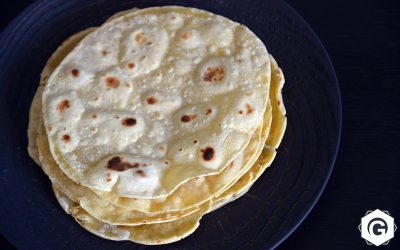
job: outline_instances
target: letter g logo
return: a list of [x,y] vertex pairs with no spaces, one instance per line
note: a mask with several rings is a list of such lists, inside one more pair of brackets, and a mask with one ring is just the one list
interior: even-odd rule
[[381,218],[374,218],[368,223],[368,227],[367,227],[369,235],[370,234],[378,235],[385,234],[386,234],[388,229],[387,223]]
[[394,232],[395,232],[397,228],[394,222],[394,218],[387,212],[389,211],[382,211],[378,209],[372,211],[368,211],[365,216],[361,218],[361,224],[359,225],[359,229],[361,233],[361,237],[365,239],[368,245],[373,245],[378,246],[383,245],[387,245],[394,236]]

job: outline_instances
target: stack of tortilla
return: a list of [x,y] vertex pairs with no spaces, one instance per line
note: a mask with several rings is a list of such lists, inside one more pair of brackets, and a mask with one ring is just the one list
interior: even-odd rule
[[29,153],[51,180],[54,192],[62,208],[74,217],[79,224],[92,233],[111,240],[127,240],[148,245],[169,243],[180,240],[195,231],[203,215],[219,208],[245,194],[273,160],[286,128],[285,110],[281,94],[284,81],[282,72],[260,39],[246,27],[223,17],[198,9],[171,6],[126,11],[116,14],[99,27],[87,29],[70,37],[52,55],[42,72],[40,84],[31,106],[29,128]]

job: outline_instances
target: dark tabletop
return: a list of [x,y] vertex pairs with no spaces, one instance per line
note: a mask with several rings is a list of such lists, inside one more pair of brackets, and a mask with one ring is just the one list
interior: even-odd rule
[[[357,228],[361,218],[367,210],[377,209],[388,210],[400,228],[400,2],[395,0],[338,0],[332,1],[310,0],[287,0],[287,2],[299,12],[319,36],[331,58],[337,74],[341,91],[343,108],[343,132],[338,157],[330,180],[321,198],[310,214],[299,227],[279,248],[286,249],[371,249],[376,247],[367,246],[361,238]],[[13,1],[1,1],[0,30],[4,28],[10,20],[32,1],[28,0],[15,0]],[[394,238],[388,246],[381,246],[382,249],[400,249],[400,231],[396,231]],[[0,244],[11,247],[4,238],[0,238]]]

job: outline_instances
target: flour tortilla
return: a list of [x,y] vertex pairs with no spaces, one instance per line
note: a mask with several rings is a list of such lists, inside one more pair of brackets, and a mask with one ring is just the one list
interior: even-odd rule
[[[277,144],[265,145],[261,155],[254,166],[231,187],[220,196],[213,199],[212,205],[210,210],[205,209],[183,218],[172,222],[150,225],[144,225],[136,227],[124,227],[103,223],[95,219],[88,214],[75,202],[60,192],[53,185],[53,189],[60,204],[66,212],[72,215],[84,228],[93,233],[107,239],[116,240],[130,240],[135,242],[149,245],[170,243],[181,239],[192,233],[198,226],[202,215],[207,211],[212,211],[238,198],[243,195],[249,190],[251,186],[271,163],[276,154],[276,149],[279,145]],[[271,131],[275,131],[276,134],[269,134],[276,139],[271,141],[276,143],[281,141],[283,134],[279,132],[286,128],[274,128],[286,123],[280,120],[286,120],[284,109],[280,108],[275,114],[282,114],[276,117],[272,117]],[[271,85],[275,86],[275,89],[282,89],[284,82],[283,73],[274,62],[273,67],[280,70],[273,70],[272,80]],[[275,97],[281,98],[281,93],[276,93]],[[211,205],[207,202],[206,206]]]
[[53,185],[53,190],[58,201],[66,213],[71,214],[80,225],[87,230],[92,233],[106,239],[118,241],[125,240],[129,240],[138,243],[148,245],[157,245],[170,243],[178,241],[186,237],[192,233],[198,228],[201,217],[210,207],[210,203],[203,204],[198,211],[190,215],[174,221],[156,224],[135,226],[123,226],[111,225],[100,221],[94,218],[81,208],[78,203],[74,201],[57,189],[57,187]]
[[[116,195],[137,198],[153,198],[167,196],[180,185],[191,178],[219,173],[243,151],[261,120],[267,103],[269,86],[270,64],[265,47],[259,39],[245,27],[221,17],[200,10],[176,7],[150,8],[116,18],[85,37],[63,61],[50,77],[43,96],[43,115],[53,155],[63,171],[72,179],[85,186],[106,191],[113,191]],[[167,43],[176,43],[176,46],[166,47]],[[206,45],[211,47],[209,51],[204,51]],[[122,44],[118,43],[120,33]],[[197,65],[191,65],[186,62],[192,62]],[[153,96],[157,101],[154,106]],[[146,39],[146,45],[141,44]],[[107,171],[103,166],[109,166]]]
[[[173,221],[147,225],[133,226],[118,226],[105,223],[99,221],[93,217],[80,207],[79,203],[70,199],[69,197],[63,194],[54,186],[54,191],[59,201],[63,208],[68,204],[73,205],[73,209],[65,209],[69,214],[73,210],[75,219],[86,229],[102,237],[117,240],[131,240],[138,243],[147,244],[164,244],[176,241],[192,233],[198,226],[201,215],[208,211],[205,207],[211,204],[205,203],[194,212]],[[275,116],[278,114],[282,121],[278,124],[276,119],[272,119],[272,125],[271,129],[272,133],[268,138],[271,146],[265,146],[262,154],[252,168],[227,190],[219,196],[214,198],[212,206],[213,210],[245,194],[254,182],[261,174],[273,159],[275,151],[270,148],[276,148],[279,144],[285,130],[286,124],[283,102],[280,101],[281,106],[274,102],[275,110],[272,110]],[[281,92],[283,84],[282,80],[281,87],[274,87],[275,97],[282,101]],[[283,81],[283,75],[280,69],[275,71],[275,75],[278,71]],[[268,134],[268,130],[264,129],[263,134]],[[274,62],[277,69],[276,63],[271,57],[271,63]],[[275,111],[277,106],[280,111]],[[38,136],[35,132],[33,137]],[[273,89],[272,82],[271,84],[271,90]],[[162,232],[157,231],[161,229]]]
[[[138,243],[147,244],[164,244],[176,241],[192,233],[198,227],[202,212],[199,211],[194,214],[179,220],[185,220],[188,222],[179,225],[179,233],[176,232],[177,229],[169,230],[165,233],[160,237],[160,228],[165,227],[167,223],[170,225],[169,229],[173,228],[173,225],[178,221],[163,223],[158,228],[158,224],[150,225],[149,229],[147,224],[139,227],[122,227],[113,225],[109,225],[98,221],[89,215],[74,202],[66,196],[53,187],[55,193],[58,200],[65,211],[70,214],[86,229],[91,232],[104,238],[115,240],[130,240]],[[254,166],[231,187],[220,196],[213,199],[209,212],[213,211],[237,199],[246,193],[271,163],[275,157],[278,144],[265,145],[261,155]],[[281,89],[284,83],[283,75],[276,63],[273,66],[273,70],[271,86],[275,86],[275,89]],[[284,109],[280,108],[275,114],[282,114],[272,118],[271,130],[276,131],[281,131],[286,129],[274,128],[286,123],[281,121],[282,117],[285,117]],[[278,132],[278,134],[269,134],[277,139],[271,141],[275,143],[282,140],[283,134]],[[131,236],[131,232],[136,232],[136,237]],[[281,93],[277,93],[275,97],[281,97]],[[136,239],[140,235],[141,240]]]
[[[189,181],[180,187],[166,199],[150,200],[122,198],[109,193],[110,199],[105,199],[118,206],[129,209],[133,209],[144,212],[159,213],[163,212],[180,211],[185,210],[189,212],[193,210],[193,208],[214,196],[217,192],[221,193],[229,182],[232,182],[240,176],[250,168],[253,162],[257,159],[261,149],[256,150],[259,147],[256,139],[252,139],[252,141],[245,151],[248,155],[235,160],[232,165],[221,174],[216,176],[202,177],[198,179]],[[72,42],[76,42],[89,32],[85,31],[74,36],[75,39],[69,39],[52,55],[53,61],[61,61],[64,56],[69,52],[66,48],[73,48]],[[271,115],[270,108],[264,116],[266,122],[263,126],[263,134],[262,145],[266,139],[268,132]],[[91,202],[86,201],[86,209],[93,214],[97,214],[99,212],[92,212],[97,210],[96,205],[96,199]],[[51,74],[51,70],[58,66],[53,63],[46,65],[44,71],[47,75]],[[44,157],[50,157],[47,149],[44,147]],[[109,222],[116,223],[115,219],[108,219]],[[108,215],[102,215],[98,218],[103,218]],[[118,200],[122,200],[126,202],[119,203]],[[132,223],[141,223],[136,220]],[[99,191],[100,197],[104,198]],[[55,176],[62,176],[60,173]],[[113,199],[118,201],[113,203]],[[35,95],[41,97],[38,93]],[[62,183],[71,183],[65,181]],[[146,208],[152,208],[152,211]],[[42,137],[46,137],[43,133]],[[87,192],[91,191],[83,189]],[[63,188],[68,190],[68,187]],[[88,196],[93,198],[93,195]]]

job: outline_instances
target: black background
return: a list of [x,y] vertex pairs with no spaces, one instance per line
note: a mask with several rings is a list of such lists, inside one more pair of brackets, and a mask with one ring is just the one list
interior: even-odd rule
[[[320,200],[309,215],[299,227],[279,248],[286,249],[372,249],[377,247],[367,245],[361,238],[357,227],[366,211],[376,209],[389,210],[400,228],[400,23],[400,2],[385,0],[338,0],[332,1],[310,0],[286,0],[289,4],[297,10],[317,33],[332,59],[338,78],[341,91],[343,108],[343,128],[340,149],[332,176]],[[0,1],[0,30],[32,1],[28,0]],[[381,246],[380,249],[400,249],[400,229],[388,246]],[[11,247],[5,239],[0,238],[0,244],[7,248]]]

